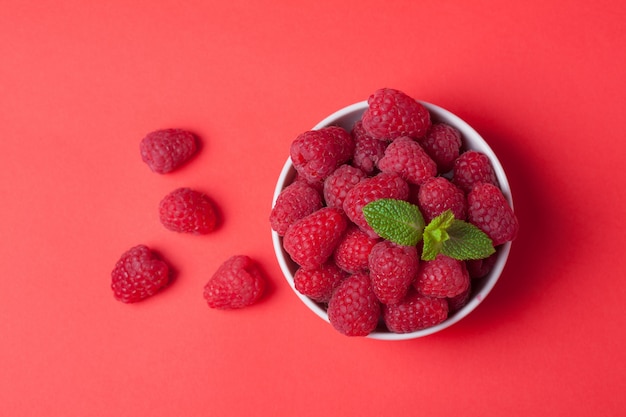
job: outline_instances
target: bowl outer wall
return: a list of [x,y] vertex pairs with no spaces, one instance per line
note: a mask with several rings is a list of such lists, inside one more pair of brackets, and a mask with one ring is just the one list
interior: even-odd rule
[[[368,338],[383,340],[406,340],[426,336],[437,332],[449,327],[464,318],[480,304],[492,290],[499,278],[503,270],[510,252],[511,242],[507,242],[500,247],[498,257],[490,273],[480,280],[480,284],[473,290],[472,297],[466,305],[443,322],[435,326],[409,333],[395,333],[377,330],[369,334]],[[470,125],[454,114],[436,105],[422,101],[418,101],[428,109],[431,114],[433,121],[450,124],[458,129],[463,137],[465,149],[480,151],[489,157],[503,193],[512,208],[513,202],[510,188],[507,177],[499,160],[493,151],[485,141]],[[272,230],[272,239],[274,248],[279,265],[288,283],[294,292],[304,304],[323,320],[329,323],[327,312],[322,306],[296,290],[294,282],[294,275],[298,267],[291,259],[289,255],[282,246],[282,237]],[[327,126],[338,125],[349,131],[360,118],[368,106],[367,101],[362,101],[343,108],[330,115],[314,126],[311,130],[317,130]],[[297,174],[289,157],[282,168],[274,193],[272,203],[273,208],[282,189],[293,181]]]

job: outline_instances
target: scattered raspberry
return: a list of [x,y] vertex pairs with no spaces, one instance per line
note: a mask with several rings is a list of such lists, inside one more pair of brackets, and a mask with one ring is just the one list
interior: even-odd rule
[[336,330],[345,335],[350,336],[365,336],[374,331],[378,324],[380,313],[380,304],[373,291],[370,282],[369,276],[364,273],[358,273],[350,276],[341,282],[331,297],[328,306],[328,317],[331,324]]
[[354,150],[354,146],[350,147],[347,141],[353,142],[349,134],[342,135],[336,130],[342,128],[328,127],[317,130],[308,131],[301,134],[292,142],[290,150],[290,156],[295,169],[310,183],[317,183],[321,182],[339,166],[348,161],[352,156]]
[[376,91],[368,98],[368,107],[362,117],[363,126],[367,133],[376,139],[387,140],[393,140],[402,136],[408,136],[414,138],[420,138],[424,136],[431,125],[430,114],[428,110],[420,103],[403,92],[394,89],[384,88]]
[[349,190],[366,177],[366,174],[358,168],[348,165],[342,165],[329,175],[324,182],[323,194],[327,207],[334,207],[343,210],[343,202]]
[[399,302],[403,299],[414,280],[417,275],[419,260],[416,246],[403,246],[397,245],[387,240],[383,240],[374,246],[369,256],[369,267],[373,290],[379,300],[384,304],[394,304]]
[[254,304],[261,296],[265,287],[265,280],[255,262],[247,256],[243,255],[237,255],[230,258],[222,264],[210,279],[205,286],[203,295],[209,307],[217,309],[239,309]]
[[306,269],[313,269],[318,267],[327,261],[334,251],[341,238],[343,233],[347,227],[347,221],[341,210],[334,208],[325,207],[307,216],[293,224],[287,231],[283,240],[283,246],[285,250],[297,264]]
[[433,177],[426,181],[419,189],[417,193],[417,204],[427,223],[447,210],[451,210],[457,220],[466,220],[467,205],[464,192],[444,177]]
[[402,178],[395,174],[387,173],[380,173],[373,177],[369,177],[363,180],[349,191],[344,201],[343,208],[349,219],[372,237],[379,237],[370,226],[365,219],[362,208],[370,202],[383,198],[388,198],[404,200],[408,198],[409,189],[407,184]]
[[351,132],[355,143],[355,148],[353,156],[352,163],[354,166],[359,168],[368,175],[374,174],[377,170],[378,162],[384,155],[388,142],[376,139],[367,134],[362,126],[362,121],[360,120],[356,122],[356,123]]
[[150,168],[153,171],[162,174],[170,172],[187,162],[197,151],[196,137],[191,133],[181,129],[165,129],[152,132],[143,138],[140,144],[140,151],[142,159]]
[[518,221],[512,209],[499,188],[491,184],[482,183],[474,186],[474,187],[467,197],[468,203],[468,216],[469,222],[475,225],[488,235],[492,240],[494,246],[502,244],[508,241],[514,240],[517,235],[519,227]]
[[423,295],[412,289],[400,303],[382,306],[382,317],[389,331],[396,333],[407,333],[425,329],[436,325],[446,320],[448,316],[448,301],[444,298],[434,298]]
[[422,148],[417,142],[409,137],[401,137],[396,139],[386,148],[384,156],[379,162],[378,167],[382,172],[395,173],[399,175],[409,183],[420,185],[437,174],[437,167],[435,163]]
[[445,173],[452,170],[455,161],[460,154],[460,148],[462,144],[461,137],[459,130],[445,123],[434,123],[424,138],[420,140],[421,146],[432,159],[436,162],[439,173]]
[[466,193],[469,193],[474,185],[478,183],[488,183],[497,185],[497,179],[495,173],[488,157],[484,154],[477,151],[470,150],[463,153],[455,160],[453,170],[453,182]]
[[283,189],[277,198],[275,204],[270,213],[270,224],[272,229],[277,232],[279,236],[283,236],[291,225],[298,220],[322,208],[323,204],[322,197],[318,191],[306,182],[302,181],[296,181]]
[[494,266],[498,256],[497,252],[487,258],[475,260],[469,260],[465,261],[468,272],[471,279],[477,279],[482,278],[486,276],[490,273]]
[[355,273],[367,271],[369,267],[368,262],[369,255],[372,249],[379,239],[370,237],[367,233],[355,226],[351,226],[346,232],[337,246],[334,253],[334,260],[338,267],[350,273]]
[[331,262],[328,262],[315,269],[308,270],[303,268],[299,268],[294,275],[294,283],[296,290],[317,302],[324,303],[328,302],[334,290],[348,275],[345,271],[341,270],[338,266]]
[[159,209],[160,221],[167,229],[177,232],[199,234],[206,234],[215,230],[217,223],[217,215],[213,204],[208,196],[198,191],[187,188],[178,188],[167,195],[161,200]]
[[443,298],[447,297],[449,298],[454,297],[468,289],[470,283],[469,275],[464,262],[439,254],[433,261],[425,261],[421,263],[414,286],[422,294],[427,296]]
[[139,245],[130,249],[123,254],[117,262],[111,274],[112,281],[111,286],[115,298],[119,301],[126,303],[134,303],[149,297],[155,294],[161,289],[168,284],[170,277],[170,269],[166,262],[162,260],[158,254],[144,245]]
[[471,293],[471,285],[468,289],[456,296],[455,297],[447,298],[449,314],[458,311],[466,305],[469,301]]

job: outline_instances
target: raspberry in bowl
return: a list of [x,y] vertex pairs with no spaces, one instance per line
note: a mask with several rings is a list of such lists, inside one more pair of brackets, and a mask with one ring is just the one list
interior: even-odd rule
[[294,139],[275,188],[270,219],[274,249],[281,269],[292,290],[307,307],[342,334],[385,340],[403,340],[421,337],[440,331],[458,322],[474,310],[490,292],[501,275],[519,227],[513,208],[511,193],[506,175],[496,155],[480,135],[463,120],[439,106],[414,99],[396,89],[379,89],[366,100],[340,109]]

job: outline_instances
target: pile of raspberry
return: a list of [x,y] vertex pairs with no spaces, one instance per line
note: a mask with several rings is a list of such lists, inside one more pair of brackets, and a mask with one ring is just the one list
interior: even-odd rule
[[[368,99],[368,108],[350,130],[335,125],[304,132],[291,143],[290,157],[297,174],[293,182],[284,188],[277,198],[270,215],[270,226],[282,239],[284,249],[299,267],[294,276],[295,289],[325,307],[331,324],[337,331],[348,336],[365,336],[376,330],[403,333],[418,331],[441,323],[468,302],[474,282],[488,275],[495,262],[500,245],[515,239],[519,228],[517,219],[500,188],[491,162],[485,154],[465,148],[461,134],[455,127],[435,120],[423,104],[399,90],[384,88],[374,92]],[[497,252],[485,259],[462,261],[439,254],[433,261],[420,260],[420,246],[402,246],[379,237],[364,218],[363,206],[381,198],[405,200],[418,206],[427,222],[450,209],[456,218],[474,224],[491,238]]]

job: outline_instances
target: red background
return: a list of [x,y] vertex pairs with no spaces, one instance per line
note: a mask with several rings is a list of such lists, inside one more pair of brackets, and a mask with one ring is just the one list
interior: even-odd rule
[[[185,0],[84,2],[76,0],[4,0],[0,14],[0,255],[3,267],[0,282],[0,404],[6,416],[340,415],[543,416],[618,416],[626,412],[624,281],[624,161],[626,5],[618,0],[577,1],[533,0],[520,2],[478,1],[201,1]],[[284,281],[273,253],[268,218],[274,186],[294,137],[341,107],[362,100],[379,87],[392,87],[455,112],[478,130],[497,153],[509,177],[521,230],[501,280],[477,311],[442,333],[411,341],[391,342],[343,337],[303,306]],[[135,306],[114,301],[110,288],[110,272],[121,252],[141,242],[160,250],[180,272],[171,288]],[[235,254],[248,254],[262,264],[271,288],[261,303],[243,311],[210,311],[202,298],[202,287],[221,262]],[[203,237],[170,233],[159,224],[156,207],[164,194],[181,185],[201,189],[217,200],[224,214],[223,228]],[[153,173],[141,161],[137,144],[148,131],[169,126],[194,130],[204,141],[200,154],[185,168],[164,177]]]

